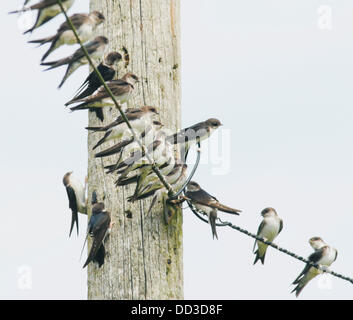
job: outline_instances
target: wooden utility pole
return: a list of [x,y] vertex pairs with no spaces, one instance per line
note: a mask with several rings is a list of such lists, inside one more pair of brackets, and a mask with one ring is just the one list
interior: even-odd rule
[[[105,264],[99,269],[91,263],[88,267],[88,299],[183,299],[183,280],[182,215],[180,211],[167,226],[164,221],[161,204],[155,207],[150,215],[146,216],[150,200],[141,201],[131,204],[125,200],[133,191],[133,187],[115,187],[116,175],[106,175],[102,167],[116,162],[116,156],[99,159],[94,158],[93,146],[101,136],[97,133],[89,133],[88,140],[89,157],[88,162],[88,180],[89,202],[93,190],[97,191],[100,201],[104,200],[107,210],[111,213],[114,224],[110,237],[106,245],[108,253]],[[108,37],[110,42],[110,51],[118,51],[128,59],[125,66],[119,70],[119,77],[128,72],[134,72],[140,79],[140,83],[136,86],[134,96],[129,103],[130,108],[146,105],[156,106],[160,112],[162,123],[168,128],[174,131],[180,129],[180,20],[179,0],[91,0],[90,10],[100,10],[106,18],[105,25],[96,32]],[[105,108],[104,112],[105,118],[104,123],[109,123],[117,117],[118,110]],[[89,126],[102,125],[92,112],[89,117]],[[113,143],[103,145],[109,148]]]

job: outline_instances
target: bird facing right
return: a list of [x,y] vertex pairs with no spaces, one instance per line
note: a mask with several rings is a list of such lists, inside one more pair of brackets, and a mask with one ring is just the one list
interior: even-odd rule
[[195,206],[195,208],[205,213],[208,217],[212,232],[213,238],[218,237],[216,230],[216,226],[217,212],[218,210],[224,212],[231,214],[239,215],[241,210],[234,209],[226,206],[220,203],[215,197],[211,195],[201,188],[199,184],[193,181],[191,181],[187,186],[187,190],[185,196],[190,199],[191,203]]

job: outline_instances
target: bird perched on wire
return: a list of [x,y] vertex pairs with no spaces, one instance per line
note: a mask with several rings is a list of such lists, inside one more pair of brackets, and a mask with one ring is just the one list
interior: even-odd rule
[[191,145],[195,144],[209,138],[212,133],[222,125],[222,124],[219,120],[214,118],[211,118],[205,121],[204,121],[183,129],[176,133],[168,137],[167,139],[170,143],[175,144],[182,146],[182,151],[184,154],[182,157],[184,160],[186,156]]
[[[187,174],[187,164],[181,164],[182,168],[177,164],[174,169],[167,175],[168,177],[166,180],[174,192],[178,192],[182,188],[186,182],[188,177]],[[153,196],[150,206],[147,212],[147,216],[150,213],[155,204],[159,201],[165,201],[168,197],[168,191],[165,186],[160,184],[158,189],[155,188],[148,192],[147,189],[143,194],[139,195],[138,199],[143,199],[147,197]],[[168,224],[172,216],[172,212],[165,212],[165,219]]]
[[[126,151],[127,154],[130,154],[140,149],[141,149],[140,144],[135,140],[133,136],[130,136],[109,148],[102,151],[94,155],[97,158],[109,156]],[[157,132],[164,126],[159,120],[154,120],[151,124],[147,126],[144,130],[138,137],[138,138],[143,145],[150,145],[153,141],[155,137]],[[110,169],[111,169],[116,168],[116,164],[112,166],[104,167]],[[108,173],[112,172],[109,169]]]
[[[144,106],[139,109],[135,109],[132,111],[125,114],[131,126],[137,134],[141,133],[145,130],[147,126],[151,124],[155,117],[159,114],[156,108],[151,106]],[[120,115],[115,121],[106,126],[98,127],[88,127],[85,129],[97,132],[105,132],[104,136],[97,143],[93,148],[93,150],[105,142],[115,139],[123,138],[123,135],[131,135],[129,128],[127,124]]]
[[[308,258],[308,260],[319,265],[323,266],[328,267],[337,259],[338,251],[334,248],[328,245],[319,237],[312,237],[309,241],[310,244],[315,251]],[[295,294],[297,298],[301,292],[308,282],[318,275],[323,273],[323,271],[316,268],[307,264],[299,275],[292,284],[297,286],[291,291],[296,293]]]
[[[273,208],[265,208],[261,213],[263,220],[260,225],[258,229],[257,236],[265,239],[271,242],[276,238],[283,228],[283,222],[281,218],[277,214],[276,210]],[[256,257],[255,257],[254,265],[259,260],[264,264],[265,257],[268,245],[267,245],[260,241],[255,240],[254,247],[254,251],[257,244],[257,249],[255,252]]]
[[111,227],[111,217],[109,212],[105,210],[104,203],[98,202],[93,205],[92,210],[92,214],[88,224],[88,232],[86,238],[89,234],[93,239],[93,242],[87,259],[83,267],[84,268],[92,261],[97,262],[100,268],[104,263],[105,253],[104,240],[108,232]]
[[[134,175],[127,177],[122,174],[116,182],[115,181],[116,186],[123,186],[128,185],[132,183],[137,183],[135,191],[135,195],[140,193],[150,184],[154,182],[158,182],[159,178],[158,177],[153,170],[152,166],[149,164],[144,164],[144,165],[134,170]],[[158,168],[160,172],[163,176],[167,175],[175,168],[176,164],[181,163],[176,156],[170,155],[170,157],[166,159],[166,158],[160,159],[163,161],[156,162],[154,163]]]
[[[113,80],[117,73],[116,66],[122,59],[122,55],[118,52],[110,52],[97,67],[105,82]],[[94,93],[102,84],[98,76],[94,70],[93,70],[85,80],[81,86],[78,90],[74,98],[64,105],[67,106],[69,105],[71,101],[82,99]],[[94,110],[98,118],[102,121],[104,120],[104,116],[102,111],[103,110],[99,108],[94,109]]]
[[79,232],[78,213],[87,214],[86,201],[86,188],[73,174],[73,172],[69,172],[64,175],[63,179],[63,183],[66,189],[69,202],[69,207],[72,212],[72,218],[71,223],[70,232],[69,236],[71,236],[72,231],[75,224],[77,229],[77,235]]
[[[84,43],[92,39],[94,30],[98,26],[105,21],[104,15],[98,11],[94,11],[88,14],[75,14],[70,17],[71,22],[72,22],[81,41]],[[50,54],[63,45],[72,45],[78,43],[74,33],[71,28],[71,27],[66,20],[60,27],[55,35],[40,39],[34,40],[29,41],[29,43],[37,43],[41,46],[47,43],[50,43],[50,47],[46,53],[42,57],[41,61],[44,61]]]
[[196,209],[204,213],[208,216],[209,222],[211,226],[213,238],[216,237],[218,240],[218,236],[216,230],[216,226],[217,212],[218,210],[226,213],[238,215],[242,211],[240,210],[231,208],[226,206],[222,204],[213,196],[209,194],[201,188],[199,184],[193,181],[191,181],[187,186],[185,195]]
[[[82,48],[79,48],[71,55],[65,58],[56,61],[48,62],[42,62],[41,65],[44,66],[50,66],[44,71],[50,70],[62,66],[67,65],[67,69],[62,81],[59,86],[60,89],[69,76],[80,67],[88,63],[88,60]],[[107,38],[103,36],[98,36],[93,40],[85,44],[84,46],[93,61],[97,61],[100,60],[106,49],[108,42],[109,42]]]
[[[74,99],[66,104],[69,105],[74,103],[83,102],[77,106],[71,108],[72,111],[89,109],[94,111],[94,108],[101,108],[107,106],[113,106],[115,105],[111,97],[107,91],[106,91],[104,86],[100,86],[93,94],[81,99]],[[106,83],[109,89],[110,89],[116,100],[122,104],[129,100],[131,96],[134,89],[134,86],[139,80],[137,76],[131,73],[127,73],[120,79],[110,81]]]
[[[154,194],[158,190],[164,188],[164,185],[155,174],[150,181],[143,180],[138,182],[133,196],[129,197],[128,201],[132,202],[146,198]],[[186,178],[186,174],[187,166],[186,164],[171,162],[175,166],[172,166],[172,170],[169,170],[169,173],[163,175],[167,183],[172,186],[178,182],[184,177]]]
[[[125,179],[129,173],[139,168],[143,168],[147,166],[151,165],[149,161],[148,156],[156,165],[163,164],[168,159],[172,156],[174,156],[174,150],[173,145],[166,141],[166,132],[163,130],[159,130],[156,134],[154,141],[143,150],[140,149],[130,154],[130,156],[119,163],[116,167],[116,172],[121,175],[121,179]],[[147,152],[148,158],[146,155]]]
[[[31,28],[24,32],[24,34],[31,33],[36,29],[49,21],[62,12],[57,0],[43,0],[29,7],[25,7],[21,9],[10,12],[10,14],[16,13],[20,13],[33,10],[37,10],[37,16],[36,20],[34,24]],[[65,11],[71,8],[75,0],[62,0],[62,4]],[[25,1],[24,6],[29,2],[30,1]]]

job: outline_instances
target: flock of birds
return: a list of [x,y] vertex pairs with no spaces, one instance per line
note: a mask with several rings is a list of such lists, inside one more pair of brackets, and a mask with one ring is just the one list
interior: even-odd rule
[[[98,158],[118,155],[118,161],[106,167],[107,173],[117,175],[116,186],[136,184],[134,192],[127,200],[132,202],[152,197],[149,213],[155,203],[168,197],[168,191],[155,173],[149,160],[152,160],[173,190],[180,190],[188,180],[186,158],[189,148],[210,137],[212,133],[222,125],[218,119],[212,118],[174,133],[169,132],[160,121],[158,110],[152,106],[143,106],[139,108],[127,108],[126,103],[132,95],[139,79],[134,73],[128,73],[118,80],[117,73],[119,62],[123,60],[122,56],[118,51],[105,54],[109,41],[104,35],[93,38],[96,28],[105,21],[104,15],[96,10],[88,14],[82,13],[72,15],[70,18],[84,46],[115,98],[122,105],[128,121],[145,148],[143,150],[132,134],[122,116],[111,123],[86,129],[95,133],[99,139],[93,149],[102,148],[94,156]],[[61,46],[77,44],[76,37],[68,22],[63,22],[55,34],[46,38],[28,41],[42,46],[48,44],[49,48],[42,58],[41,65],[47,66],[49,70],[66,65],[66,71],[59,87],[60,89],[73,72],[89,62],[82,48],[77,49],[72,55],[56,61],[46,62],[49,55]],[[88,223],[86,242],[88,234],[94,239],[84,267],[93,261],[100,266],[104,265],[105,252],[104,243],[112,226],[111,217],[103,202],[98,202],[95,191],[92,196],[92,213]],[[74,98],[67,102],[66,106],[76,104],[71,110],[88,110],[96,113],[97,118],[104,122],[103,108],[115,106],[114,102],[93,70],[82,84]],[[186,185],[185,199],[200,212],[208,216],[213,238],[217,238],[216,223],[218,211],[238,215],[241,211],[222,204],[214,197],[201,188],[197,182],[191,181]],[[67,172],[63,179],[72,213],[70,236],[75,225],[78,233],[78,213],[87,214],[86,185],[76,178],[72,172]],[[30,33],[62,12],[57,0],[43,0],[27,7],[30,0],[26,0],[22,9],[10,13],[19,13],[31,10],[37,10],[37,18],[34,25],[24,33]],[[261,213],[263,219],[258,229],[257,235],[271,242],[276,238],[283,228],[283,222],[274,208],[266,208]],[[319,237],[312,237],[309,242],[314,251],[308,258],[311,262],[328,267],[337,259],[337,250],[327,244]],[[298,296],[307,283],[323,271],[307,264],[294,282],[295,287],[293,291]],[[263,265],[268,245],[258,240],[254,243],[255,263],[260,260]],[[66,11],[73,5],[74,0],[61,0]],[[110,141],[114,141],[114,145],[104,149],[104,145]]]

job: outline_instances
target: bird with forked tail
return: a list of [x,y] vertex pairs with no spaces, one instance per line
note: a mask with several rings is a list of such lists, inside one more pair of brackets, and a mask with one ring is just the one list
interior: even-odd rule
[[[103,78],[103,80],[107,82],[113,80],[117,73],[117,67],[118,63],[122,60],[122,55],[118,52],[109,52],[103,60],[98,66],[97,69]],[[98,76],[94,70],[93,70],[85,80],[78,90],[74,98],[65,104],[65,107],[76,100],[82,99],[94,93],[102,84]],[[104,116],[102,108],[95,108],[93,111],[95,112],[97,117],[102,121],[104,120]]]
[[[125,114],[131,126],[134,130],[136,134],[140,134],[152,123],[154,118],[159,114],[156,108],[151,106],[145,106],[138,109],[133,109]],[[98,127],[87,127],[86,129],[91,131],[98,132],[105,132],[104,137],[98,141],[96,145],[93,148],[93,150],[102,144],[110,140],[122,138],[124,136],[131,136],[128,125],[120,115],[116,120],[106,126]]]
[[[328,245],[319,237],[312,237],[309,241],[310,244],[315,251],[308,258],[308,260],[319,265],[328,267],[337,259],[338,251],[334,248]],[[296,293],[295,294],[297,298],[306,285],[314,278],[318,275],[323,273],[323,271],[316,268],[307,264],[299,275],[292,284],[297,286],[291,291]]]
[[78,213],[87,214],[86,199],[85,193],[86,189],[82,184],[73,174],[73,172],[69,172],[64,175],[63,179],[63,183],[66,189],[69,202],[69,206],[72,212],[72,215],[70,231],[70,237],[75,224],[77,229],[77,235],[79,232]]
[[[74,26],[81,41],[84,43],[92,39],[93,33],[97,26],[104,22],[105,18],[103,14],[98,11],[94,11],[88,14],[75,14],[70,17],[70,19]],[[77,39],[68,22],[66,20],[60,27],[55,35],[40,39],[34,40],[30,40],[29,43],[36,43],[40,46],[50,42],[50,47],[47,51],[43,56],[41,60],[43,62],[50,54],[63,45],[72,45],[77,43]]]
[[[82,48],[79,48],[71,55],[65,58],[56,61],[48,62],[42,62],[41,65],[50,67],[44,70],[46,71],[51,70],[58,67],[62,66],[67,65],[67,69],[65,74],[59,86],[61,88],[69,76],[74,72],[80,67],[88,63],[88,60]],[[106,37],[102,36],[98,36],[93,40],[85,44],[84,46],[93,61],[99,61],[104,53],[104,52],[109,41]]]
[[[57,0],[43,0],[31,6],[22,8],[22,9],[9,12],[9,14],[20,13],[33,10],[37,10],[37,16],[36,20],[34,24],[31,28],[24,32],[24,34],[31,33],[36,29],[41,26],[48,22],[62,12]],[[65,11],[71,8],[75,0],[62,0],[62,4]],[[25,1],[24,6],[29,2],[30,1]]]
[[[75,99],[67,103],[67,105],[83,102],[77,106],[71,108],[71,111],[82,110],[94,110],[94,108],[102,108],[108,106],[115,106],[113,100],[107,91],[106,91],[104,86],[100,86],[93,94],[81,99]],[[111,91],[116,100],[122,104],[128,101],[130,98],[134,89],[134,86],[139,80],[137,76],[131,73],[127,73],[120,79],[108,81],[106,84]]]
[[91,262],[97,262],[100,268],[104,264],[105,254],[104,240],[112,225],[111,222],[111,217],[109,212],[105,210],[104,203],[100,202],[93,204],[92,214],[88,224],[88,232],[86,238],[89,234],[93,239],[93,240],[88,257],[83,267],[84,268]]
[[[270,242],[271,242],[276,238],[283,228],[283,222],[281,218],[277,214],[276,210],[272,208],[266,208],[260,213],[264,218],[258,229],[257,236],[265,239]],[[255,265],[259,259],[263,265],[264,263],[265,257],[268,245],[260,241],[256,240],[254,244],[254,251],[257,244],[257,250],[254,252],[256,256],[254,262]]]

